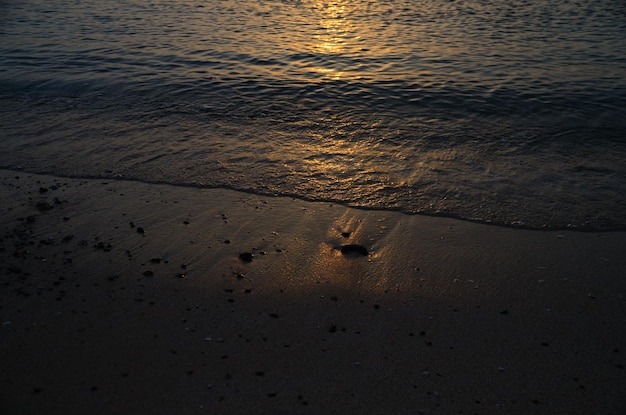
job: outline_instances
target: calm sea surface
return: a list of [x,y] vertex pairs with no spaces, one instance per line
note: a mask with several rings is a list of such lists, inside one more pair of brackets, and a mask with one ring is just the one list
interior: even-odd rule
[[396,0],[327,1],[303,0],[232,1],[228,0],[1,0],[0,5],[0,167],[73,176],[123,178],[183,185],[225,187],[263,194],[291,195],[311,200],[334,201],[354,206],[451,216],[500,224],[538,228],[626,229],[626,3],[622,0]]

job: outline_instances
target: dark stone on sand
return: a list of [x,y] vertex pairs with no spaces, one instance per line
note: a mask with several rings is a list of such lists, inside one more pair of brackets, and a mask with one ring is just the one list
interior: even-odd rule
[[15,266],[11,265],[7,267],[7,269],[10,273],[21,274],[22,272],[22,270]]
[[150,261],[151,263],[156,264],[160,264],[161,260],[160,258],[152,258]]
[[47,192],[48,190],[48,189],[44,187],[40,187],[39,189],[39,193],[42,194]]
[[111,244],[105,244],[105,243],[101,241],[94,245],[94,246],[96,249],[101,250],[105,252],[110,252],[112,249],[113,248]]
[[250,262],[253,260],[254,256],[252,253],[248,252],[244,252],[239,255],[239,257],[242,261],[246,262]]
[[154,274],[151,270],[147,270],[143,272],[143,275],[147,277],[150,277],[154,275]]
[[41,201],[36,204],[36,208],[40,211],[47,211],[53,209],[53,206],[49,204],[50,203],[43,201]]
[[136,232],[140,234],[144,234],[145,232],[143,228],[142,227],[138,227],[136,230]]
[[341,248],[341,252],[343,255],[354,254],[365,256],[366,256],[370,253],[368,251],[363,245],[349,244],[347,245],[343,245]]

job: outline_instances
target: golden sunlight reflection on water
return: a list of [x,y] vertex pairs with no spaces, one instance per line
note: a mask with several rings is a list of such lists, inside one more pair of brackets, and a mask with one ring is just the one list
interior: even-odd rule
[[320,53],[338,53],[342,51],[348,37],[349,33],[353,31],[353,27],[345,16],[346,6],[338,2],[333,2],[329,3],[321,1],[317,3],[317,10],[319,17],[320,34],[315,35],[315,39],[319,42],[315,46],[316,51]]
[[[338,54],[342,53],[351,39],[358,38],[358,36],[353,35],[355,28],[346,15],[348,11],[349,3],[340,1],[318,1],[315,8],[319,18],[318,27],[314,36],[315,43],[312,45],[314,53],[327,54]],[[316,72],[334,80],[338,80],[342,78],[343,72],[331,67],[320,67],[311,68]]]

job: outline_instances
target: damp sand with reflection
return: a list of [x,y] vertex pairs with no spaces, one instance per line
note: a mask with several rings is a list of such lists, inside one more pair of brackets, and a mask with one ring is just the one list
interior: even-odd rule
[[[623,410],[625,325],[623,233],[544,232],[520,230],[390,212],[357,210],[330,203],[311,203],[288,198],[264,197],[226,190],[185,188],[125,181],[72,179],[2,170],[2,292],[0,351],[4,357],[0,408],[15,413],[79,414],[98,409],[100,414],[129,413],[376,413],[485,411],[491,413],[619,413]],[[343,255],[339,247],[349,244],[363,245],[369,255]]]

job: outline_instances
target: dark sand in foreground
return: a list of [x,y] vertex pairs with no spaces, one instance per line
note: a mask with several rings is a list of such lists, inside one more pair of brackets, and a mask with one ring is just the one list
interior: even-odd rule
[[[0,414],[289,414],[293,413],[422,414],[622,414],[626,412],[626,234],[524,231],[446,219],[350,209],[339,205],[251,195],[227,190],[185,188],[123,181],[70,179],[0,170],[1,213],[0,268]],[[362,245],[371,253],[342,255],[339,247],[350,244]],[[253,254],[251,262],[240,259],[241,253]]]

